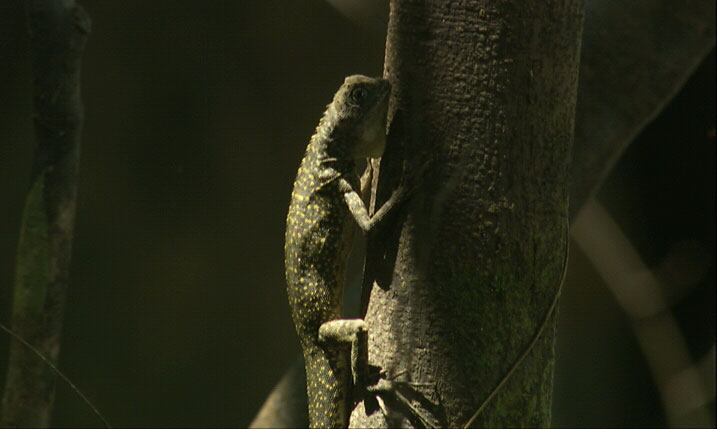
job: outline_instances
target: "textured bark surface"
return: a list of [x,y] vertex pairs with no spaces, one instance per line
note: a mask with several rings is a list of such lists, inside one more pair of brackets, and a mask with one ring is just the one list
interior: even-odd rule
[[[26,200],[18,248],[16,279],[12,316],[12,330],[56,364],[58,359],[70,260],[77,185],[77,174],[83,116],[79,84],[81,56],[90,26],[89,18],[82,9],[71,1],[33,0],[26,4],[32,54],[34,110],[34,122],[37,145],[32,173],[33,185]],[[50,424],[55,394],[55,375],[51,368],[17,340],[12,340],[0,422],[1,427],[46,427]]]
[[[400,231],[400,237],[380,231],[368,238],[364,288],[372,288],[365,321],[369,324],[371,361],[402,381],[425,384],[431,387],[398,387],[435,425],[456,427],[465,424],[530,343],[553,300],[563,271],[567,231],[569,158],[574,118],[583,5],[582,0],[537,2],[499,1],[454,2],[397,0],[392,2],[384,72],[394,86],[389,151],[382,160],[379,199],[384,199],[398,168],[391,161],[406,158],[415,167],[424,155],[434,160],[414,198],[405,208],[401,229],[387,225],[386,231]],[[541,427],[550,425],[554,347],[554,317],[531,353],[475,422],[476,426]],[[406,412],[386,394],[388,409],[397,413],[386,417],[374,407],[358,405],[350,423],[356,427],[419,424],[416,420],[403,421]]]

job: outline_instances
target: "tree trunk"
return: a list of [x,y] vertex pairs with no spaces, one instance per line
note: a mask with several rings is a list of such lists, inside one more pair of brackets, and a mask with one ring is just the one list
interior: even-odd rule
[[[579,52],[583,13],[583,0],[527,2],[517,0],[460,2],[393,0],[391,6],[384,73],[393,84],[392,119],[387,152],[382,161],[378,199],[385,199],[396,176],[398,159],[409,158],[413,168],[422,160],[408,153],[421,153],[434,160],[412,201],[407,204],[400,228],[388,225],[386,231],[400,231],[400,237],[378,231],[368,238],[364,287],[371,290],[365,319],[369,326],[371,361],[402,381],[428,385],[420,388],[400,383],[398,389],[436,425],[457,427],[466,423],[532,341],[559,290],[567,247],[568,177],[578,79]],[[554,351],[554,316],[527,358],[476,420],[477,426],[550,426]],[[403,420],[404,411],[387,417],[372,409],[366,417],[364,402],[352,414],[352,426],[393,426],[418,422]]]

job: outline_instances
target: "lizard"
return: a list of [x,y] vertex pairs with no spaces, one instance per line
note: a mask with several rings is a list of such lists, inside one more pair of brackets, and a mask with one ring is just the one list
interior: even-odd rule
[[386,125],[390,84],[385,79],[354,75],[346,78],[327,107],[307,147],[296,176],[287,217],[285,240],[285,269],[288,299],[293,319],[303,352],[307,380],[308,414],[311,427],[347,427],[353,395],[366,380],[364,376],[367,366],[367,327],[362,319],[341,319],[346,264],[357,225],[365,232],[371,230],[387,213],[407,196],[409,187],[401,183],[380,209],[370,216],[362,197],[369,181],[370,165],[361,179],[356,170],[358,160],[382,156],[386,143]]

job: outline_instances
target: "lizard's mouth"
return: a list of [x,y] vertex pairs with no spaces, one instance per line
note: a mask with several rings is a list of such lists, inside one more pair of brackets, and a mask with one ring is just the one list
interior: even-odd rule
[[372,107],[367,113],[357,130],[357,140],[353,150],[353,156],[359,158],[367,157],[376,158],[382,156],[386,142],[386,131],[389,97],[391,90],[391,86],[387,79],[377,79],[378,83],[377,94]]
[[388,96],[390,95],[391,87],[389,81],[385,79],[381,79],[381,87],[382,85],[381,91],[380,102],[388,101],[387,100]]
[[386,142],[386,131],[388,103],[388,92],[379,103],[374,108],[367,117],[363,126],[360,130],[359,139],[355,156],[360,157],[366,157],[377,158],[383,155]]

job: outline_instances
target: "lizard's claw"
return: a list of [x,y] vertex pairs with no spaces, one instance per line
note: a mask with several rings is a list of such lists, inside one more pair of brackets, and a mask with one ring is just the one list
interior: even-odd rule
[[[390,415],[386,402],[396,404],[398,408],[404,408],[408,413],[410,419],[418,422],[426,428],[433,428],[438,427],[432,418],[426,412],[419,408],[398,389],[399,385],[410,389],[412,395],[418,397],[418,403],[428,404],[427,399],[421,394],[412,389],[413,386],[432,386],[432,383],[416,383],[405,381],[394,381],[382,375],[375,384],[366,387],[366,392],[375,395],[379,407],[386,418],[389,419]],[[394,377],[400,376],[400,374]]]

